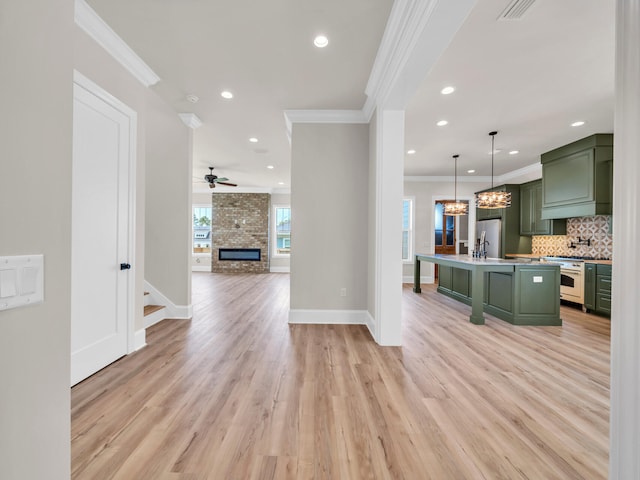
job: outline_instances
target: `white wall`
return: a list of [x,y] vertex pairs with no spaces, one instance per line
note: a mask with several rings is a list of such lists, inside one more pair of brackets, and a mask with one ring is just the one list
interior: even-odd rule
[[152,90],[144,86],[129,73],[79,27],[75,27],[74,54],[74,66],[81,73],[137,112],[138,120],[136,191],[136,261],[132,264],[136,287],[136,330],[144,328],[143,306],[144,302],[144,281],[146,280],[176,305],[190,305],[191,199],[191,132],[182,122],[175,111],[171,108]]
[[369,154],[368,163],[369,167],[368,178],[368,229],[367,262],[368,266],[367,285],[367,310],[372,319],[377,318],[376,303],[376,279],[375,275],[376,269],[376,183],[377,167],[377,110],[373,114],[369,124]]
[[0,255],[45,254],[44,303],[28,307],[0,312],[0,479],[37,480],[42,479],[61,480],[70,478],[70,282],[72,93],[73,77],[73,0],[68,0],[1,1],[0,9],[0,107]]
[[[306,124],[298,123],[293,125],[291,195],[292,215],[291,310],[351,310],[364,311],[367,307],[368,184],[368,159],[369,126],[361,124]],[[346,288],[347,296],[340,296],[340,288]]]
[[145,228],[146,232],[145,251],[145,280],[165,295],[173,304],[190,309],[191,303],[192,210],[192,160],[191,155],[192,131],[185,126],[174,111],[164,102],[154,101],[147,104],[146,145],[146,191]]

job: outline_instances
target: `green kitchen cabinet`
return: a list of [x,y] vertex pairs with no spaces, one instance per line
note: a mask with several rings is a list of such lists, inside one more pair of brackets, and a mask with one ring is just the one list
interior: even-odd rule
[[611,316],[611,266],[598,264],[596,267],[596,280],[595,303],[595,312],[607,316]]
[[471,289],[470,272],[467,270],[448,266],[438,265],[438,282],[440,290],[445,290],[447,294],[453,297],[463,298],[465,299],[471,296]]
[[610,215],[612,211],[613,149],[613,134],[595,134],[541,155],[542,171],[542,219],[556,219],[596,215]]
[[611,313],[611,265],[587,263],[585,265],[584,298],[584,309],[601,315],[610,317]]
[[[563,325],[560,316],[560,271],[558,265],[548,264],[524,264],[515,266],[511,272],[484,272],[483,311],[515,325]],[[469,270],[449,266],[439,265],[439,279],[438,292],[469,305],[472,303],[471,274]]]
[[556,219],[548,220],[542,219],[542,179],[520,185],[520,235],[562,235],[566,234],[566,219]]
[[[482,191],[494,191],[503,190],[511,193],[511,206],[503,209],[486,209],[476,208],[476,220],[495,219],[501,219],[501,248],[500,257],[504,258],[507,253],[531,253],[532,243],[530,236],[520,234],[520,185],[514,184],[507,184]],[[479,237],[479,232],[476,232],[476,237]]]
[[585,263],[584,286],[584,309],[590,311],[595,309],[595,291],[596,269],[596,264],[590,263]]

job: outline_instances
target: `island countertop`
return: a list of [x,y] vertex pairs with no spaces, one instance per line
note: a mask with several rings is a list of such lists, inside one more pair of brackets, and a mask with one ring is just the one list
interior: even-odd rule
[[495,258],[486,258],[482,257],[478,258],[467,255],[435,254],[426,254],[416,253],[416,258],[427,261],[434,261],[434,263],[447,262],[456,263],[459,268],[464,268],[461,264],[472,266],[511,266],[534,263],[532,259],[524,258],[509,259]]
[[[468,286],[470,294],[459,294],[446,288],[440,283],[438,291],[471,304],[470,322],[476,324],[484,324],[483,309],[514,324],[562,325],[559,315],[560,264],[552,262],[540,262],[527,258],[510,259],[494,258],[478,258],[467,255],[425,254],[415,253],[413,292],[420,293],[420,262],[425,261],[440,265],[444,268],[467,272],[468,277],[464,284]],[[490,283],[489,290],[485,293],[485,275]],[[495,282],[502,283],[497,289],[492,286]],[[491,297],[500,297],[496,304]]]

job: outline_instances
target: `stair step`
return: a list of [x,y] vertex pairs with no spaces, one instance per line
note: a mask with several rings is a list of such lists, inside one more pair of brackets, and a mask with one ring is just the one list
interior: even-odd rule
[[147,305],[145,306],[144,307],[144,316],[147,316],[159,310],[161,310],[165,308],[164,306],[160,305]]

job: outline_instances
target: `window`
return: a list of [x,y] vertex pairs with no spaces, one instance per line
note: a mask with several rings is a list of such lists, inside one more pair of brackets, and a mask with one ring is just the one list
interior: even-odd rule
[[211,235],[212,207],[210,206],[193,206],[193,254],[211,254]]
[[291,211],[290,206],[276,205],[274,207],[274,228],[275,232],[274,237],[274,255],[290,255],[291,229]]
[[402,261],[413,261],[413,198],[406,198],[403,199],[402,222]]

